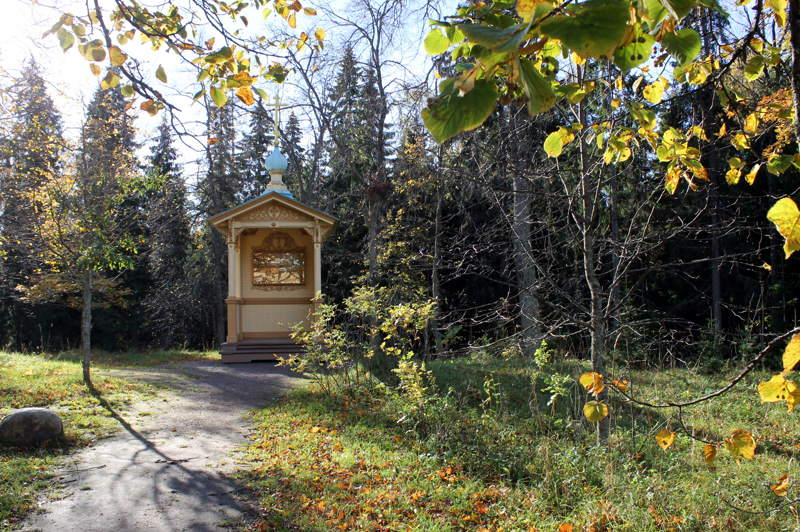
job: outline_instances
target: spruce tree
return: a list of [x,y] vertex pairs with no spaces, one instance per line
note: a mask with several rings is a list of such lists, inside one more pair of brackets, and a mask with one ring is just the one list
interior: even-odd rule
[[250,120],[248,132],[244,134],[239,146],[238,167],[241,180],[241,189],[238,199],[243,202],[262,195],[269,180],[269,175],[264,166],[264,159],[271,152],[274,141],[274,122],[262,98],[259,97],[249,114]]
[[190,243],[190,222],[187,212],[187,194],[168,122],[164,120],[158,128],[158,135],[150,149],[146,171],[157,186],[148,198],[146,224],[148,235],[147,271],[150,279],[144,304],[147,314],[146,322],[153,342],[163,348],[187,341],[186,328],[190,323],[191,304],[186,275],[186,265]]
[[[236,205],[237,194],[241,193],[240,180],[237,170],[235,151],[236,141],[236,133],[234,125],[233,106],[229,104],[220,108],[209,103],[207,128],[209,140],[206,156],[207,172],[204,179],[198,184],[200,214],[205,218],[218,214]],[[218,346],[224,341],[226,334],[225,326],[226,316],[225,300],[227,296],[227,248],[225,237],[206,223],[199,236],[198,252],[193,258],[193,298],[202,306],[209,310],[204,322],[210,330],[214,344]]]
[[41,327],[48,327],[38,319],[47,320],[48,309],[41,308],[35,313],[33,307],[23,299],[24,289],[31,286],[34,276],[44,268],[32,221],[36,214],[37,202],[31,192],[60,171],[63,146],[61,116],[47,92],[42,71],[35,61],[29,60],[14,88],[16,96],[12,112],[10,134],[2,143],[2,154],[4,170],[0,175],[0,240],[2,261],[0,269],[0,342],[4,345],[12,345],[18,349],[43,341],[40,335]]

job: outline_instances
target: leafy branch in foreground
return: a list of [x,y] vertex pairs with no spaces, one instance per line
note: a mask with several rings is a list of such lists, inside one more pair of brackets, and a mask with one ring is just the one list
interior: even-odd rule
[[[141,97],[140,108],[153,116],[163,108],[175,108],[141,71],[133,46],[137,40],[155,51],[165,49],[195,65],[198,71],[197,82],[205,85],[193,97],[194,102],[207,93],[218,106],[223,106],[228,98],[226,91],[234,90],[238,99],[248,106],[254,103],[254,92],[266,98],[266,93],[254,85],[259,81],[282,83],[289,72],[277,56],[280,50],[288,48],[322,50],[325,31],[318,27],[312,36],[302,31],[299,36],[283,40],[249,32],[250,15],[265,19],[276,13],[293,29],[297,28],[297,15],[315,16],[316,10],[301,5],[299,1],[274,0],[232,1],[212,0],[200,3],[186,3],[170,2],[151,8],[134,1],[114,0],[114,9],[105,13],[98,0],[92,1],[81,16],[65,12],[43,36],[55,35],[64,53],[74,48],[89,62],[92,73],[99,78],[103,89],[114,88],[126,79],[120,90],[126,98]],[[156,80],[164,84],[168,83],[168,74],[162,64],[155,71]],[[217,38],[225,44],[216,46]]]

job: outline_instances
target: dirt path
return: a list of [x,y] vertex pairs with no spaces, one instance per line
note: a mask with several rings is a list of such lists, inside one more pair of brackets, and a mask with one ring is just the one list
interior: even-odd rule
[[121,433],[79,453],[61,472],[66,497],[43,505],[43,511],[30,516],[23,525],[23,531],[62,532],[135,532],[220,531],[245,518],[252,510],[230,477],[234,470],[235,461],[251,431],[251,425],[243,416],[249,410],[263,406],[302,382],[296,375],[268,363],[226,365],[206,361],[177,364],[156,368],[107,371],[116,376],[127,377],[167,386],[156,400],[135,405],[126,413],[120,413]]

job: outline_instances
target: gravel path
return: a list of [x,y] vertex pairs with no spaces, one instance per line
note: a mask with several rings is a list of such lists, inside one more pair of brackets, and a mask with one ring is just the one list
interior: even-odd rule
[[202,361],[142,369],[108,370],[109,374],[166,386],[157,399],[134,405],[118,418],[123,428],[121,433],[82,451],[60,472],[66,497],[43,505],[43,511],[31,515],[23,524],[23,531],[62,532],[133,532],[224,531],[251,515],[252,509],[236,483],[231,478],[237,457],[251,432],[251,425],[244,416],[249,410],[263,406],[302,382],[298,376],[271,363],[223,365],[218,362]]

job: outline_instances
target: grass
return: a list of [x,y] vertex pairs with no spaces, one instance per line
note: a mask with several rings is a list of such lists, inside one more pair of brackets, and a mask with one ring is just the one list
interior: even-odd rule
[[[94,373],[93,382],[98,396],[92,394],[83,383],[79,354],[74,351],[63,353],[39,355],[16,354],[0,352],[0,416],[19,408],[37,406],[50,408],[62,417],[65,427],[65,442],[49,442],[37,449],[21,449],[0,445],[0,530],[12,528],[22,517],[37,507],[37,498],[46,498],[46,493],[59,485],[52,472],[75,448],[90,446],[98,439],[109,436],[118,430],[119,425],[103,405],[103,400],[116,411],[124,410],[132,401],[151,396],[154,392],[154,388],[139,381],[131,382]],[[93,368],[152,365],[170,362],[213,358],[214,354],[188,351],[155,351],[138,353],[134,352],[117,354],[103,353],[93,354]]]
[[[135,367],[150,366],[170,363],[209,360],[220,360],[220,355],[218,351],[180,350],[157,350],[109,352],[92,350],[92,366],[99,368],[122,367]],[[82,359],[82,353],[76,349],[42,355],[45,359],[69,361],[80,364]]]
[[[736,429],[750,429],[758,443],[755,460],[738,463],[723,447],[713,467],[704,463],[703,444],[680,433],[666,452],[656,444],[653,434],[662,427],[678,428],[675,412],[642,408],[614,398],[613,435],[608,446],[595,446],[593,426],[579,417],[586,393],[574,385],[566,387],[554,406],[547,406],[551,393],[542,393],[554,373],[576,377],[586,370],[579,362],[566,362],[541,374],[515,361],[471,359],[430,364],[436,384],[419,402],[380,386],[367,390],[339,391],[330,395],[303,389],[256,414],[260,426],[247,455],[253,469],[246,475],[263,511],[255,530],[486,531],[714,531],[779,531],[800,529],[793,508],[779,508],[788,500],[800,495],[794,484],[785,499],[769,490],[783,473],[798,478],[794,457],[799,441],[793,414],[786,413],[786,405],[760,404],[756,390],[759,381],[771,378],[767,372],[751,376],[726,395],[682,413],[684,424],[698,436],[718,443]],[[636,394],[646,399],[696,397],[722,386],[731,375],[704,376],[687,370],[632,371],[625,375]]]

